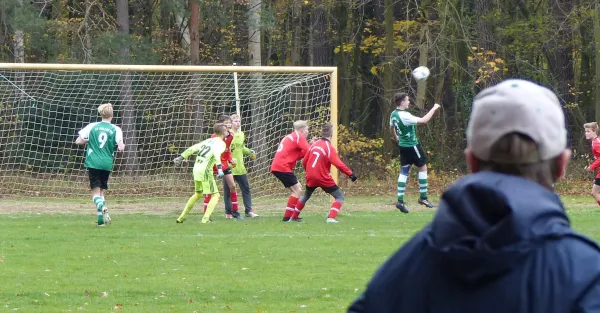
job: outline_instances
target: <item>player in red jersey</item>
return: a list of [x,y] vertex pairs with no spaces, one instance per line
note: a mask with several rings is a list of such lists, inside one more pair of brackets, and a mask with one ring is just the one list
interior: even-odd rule
[[330,173],[331,165],[333,165],[344,174],[350,177],[353,182],[357,180],[355,173],[344,163],[340,159],[335,148],[332,145],[330,141],[333,134],[333,124],[327,123],[322,126],[322,137],[312,144],[307,152],[302,162],[306,172],[306,189],[303,196],[299,200],[296,205],[292,218],[299,221],[299,215],[307,202],[316,188],[320,188],[334,198],[330,211],[326,220],[327,223],[337,223],[337,215],[341,208],[344,198],[342,190],[337,186]]
[[294,131],[282,139],[278,147],[271,165],[271,173],[279,179],[286,188],[290,188],[291,194],[288,200],[285,213],[282,221],[289,221],[293,214],[297,202],[302,193],[302,186],[293,172],[293,170],[298,160],[302,159],[308,150],[309,146],[306,138],[309,132],[309,127],[306,121],[299,120],[293,123]]
[[[231,167],[235,167],[236,161],[232,157],[230,146],[233,140],[234,136],[230,131],[232,125],[232,121],[230,115],[220,115],[218,123],[224,123],[227,127],[227,133],[223,139],[226,144],[226,150],[221,155],[221,159],[222,169],[224,174],[223,178],[224,182],[228,185],[230,193],[230,197],[232,204],[232,212],[231,217],[226,214],[226,218],[232,218],[240,220],[244,218],[239,214],[238,209],[238,201],[236,188],[234,179],[232,172]],[[215,165],[213,169],[214,174],[218,171]],[[209,202],[205,201],[205,209],[207,206]],[[215,133],[210,137],[214,137],[217,135]]]
[[[593,163],[585,169],[589,172],[593,172],[600,168],[600,139],[598,136],[598,126],[596,122],[593,122],[584,124],[585,134],[585,138],[592,141],[592,153],[595,159]],[[596,175],[592,189],[592,195],[600,206],[600,171],[598,171],[597,175]]]

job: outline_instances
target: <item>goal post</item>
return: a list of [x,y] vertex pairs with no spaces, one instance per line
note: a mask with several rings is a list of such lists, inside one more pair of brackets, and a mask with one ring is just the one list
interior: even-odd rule
[[[102,103],[112,102],[115,112],[114,123],[123,129],[127,151],[115,154],[115,166],[109,182],[109,194],[124,201],[158,197],[172,198],[189,196],[193,189],[191,170],[194,162],[178,167],[170,161],[186,148],[210,136],[213,132],[212,127],[220,115],[238,113],[242,119],[242,129],[246,135],[246,146],[256,151],[258,156],[253,160],[245,159],[254,200],[266,200],[289,193],[269,172],[270,163],[279,141],[292,130],[293,121],[301,119],[308,121],[313,135],[320,133],[320,123],[329,121],[334,125],[333,145],[337,148],[337,67],[187,66],[84,64],[50,64],[0,63],[0,198],[68,198],[89,196],[88,180],[84,165],[84,148],[74,144],[78,131],[89,123],[101,120],[96,109]],[[303,182],[303,171],[298,167],[295,171]],[[337,171],[332,167],[332,174],[337,182]]]

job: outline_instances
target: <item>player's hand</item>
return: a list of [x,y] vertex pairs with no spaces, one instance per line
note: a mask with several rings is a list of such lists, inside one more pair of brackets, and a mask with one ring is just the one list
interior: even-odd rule
[[351,182],[355,182],[358,178],[354,172],[353,171],[350,177],[350,179],[353,181]]
[[182,156],[180,156],[176,158],[173,161],[177,166],[181,165],[184,159]]
[[594,171],[591,167],[587,166],[589,167],[586,167],[586,171],[589,172],[594,172]]
[[254,150],[250,150],[249,158],[251,159],[255,159],[256,157],[256,152]]
[[224,176],[224,173],[222,169],[220,168],[219,167],[217,171],[217,175],[220,179],[221,178]]
[[437,103],[435,103],[433,107],[434,110],[438,110],[440,107],[441,109],[441,105]]
[[235,158],[231,158],[233,159],[229,162],[231,164],[231,168],[236,168],[237,164],[237,162]]

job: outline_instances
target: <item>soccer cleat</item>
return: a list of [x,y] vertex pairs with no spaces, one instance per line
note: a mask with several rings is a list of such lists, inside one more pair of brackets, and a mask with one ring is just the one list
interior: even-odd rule
[[249,212],[248,211],[245,215],[246,217],[253,218],[259,217],[260,216],[252,211]]
[[102,210],[103,220],[104,218],[104,224],[109,224],[111,223],[111,219],[107,211],[108,211],[107,207],[105,205]]
[[290,217],[283,217],[282,221],[285,222],[286,222],[290,221]]
[[185,220],[176,219],[176,222],[177,224],[185,222],[183,221]]
[[326,221],[326,223],[338,223],[339,221],[335,218],[327,218]]
[[105,227],[105,223],[99,223],[98,222],[97,227]]
[[396,205],[396,208],[400,210],[401,212],[405,213],[409,213],[409,211],[407,207],[406,206],[403,201],[398,201]]
[[427,207],[428,208],[433,208],[434,206],[431,202],[427,201],[429,200],[427,199],[420,198],[418,201],[418,203]]
[[238,211],[234,211],[236,212],[232,212],[232,218],[236,220],[243,220],[243,218]]
[[225,219],[232,219],[232,214],[225,214]]
[[201,222],[204,223],[212,223],[212,220],[210,219],[207,220],[203,219],[202,220]]
[[301,217],[297,217],[299,218],[289,218],[288,222],[302,222],[303,220],[303,218]]

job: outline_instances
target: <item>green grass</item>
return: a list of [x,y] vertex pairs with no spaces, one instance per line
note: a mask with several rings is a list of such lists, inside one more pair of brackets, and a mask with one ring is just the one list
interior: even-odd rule
[[[0,311],[41,312],[343,312],[354,298],[358,296],[373,273],[398,247],[432,218],[434,211],[417,211],[402,216],[390,206],[390,210],[348,212],[340,217],[341,223],[334,225],[324,223],[325,216],[322,212],[305,214],[305,223],[281,223],[279,213],[270,213],[257,219],[238,222],[223,220],[220,213],[215,214],[215,224],[200,224],[200,215],[191,215],[183,225],[173,222],[179,210],[166,214],[123,214],[113,211],[113,225],[101,229],[94,227],[93,211],[88,214],[0,214],[2,233],[0,240]],[[600,211],[590,197],[564,198],[575,228],[595,239],[600,239]],[[356,203],[366,203],[365,199],[355,198]]]

